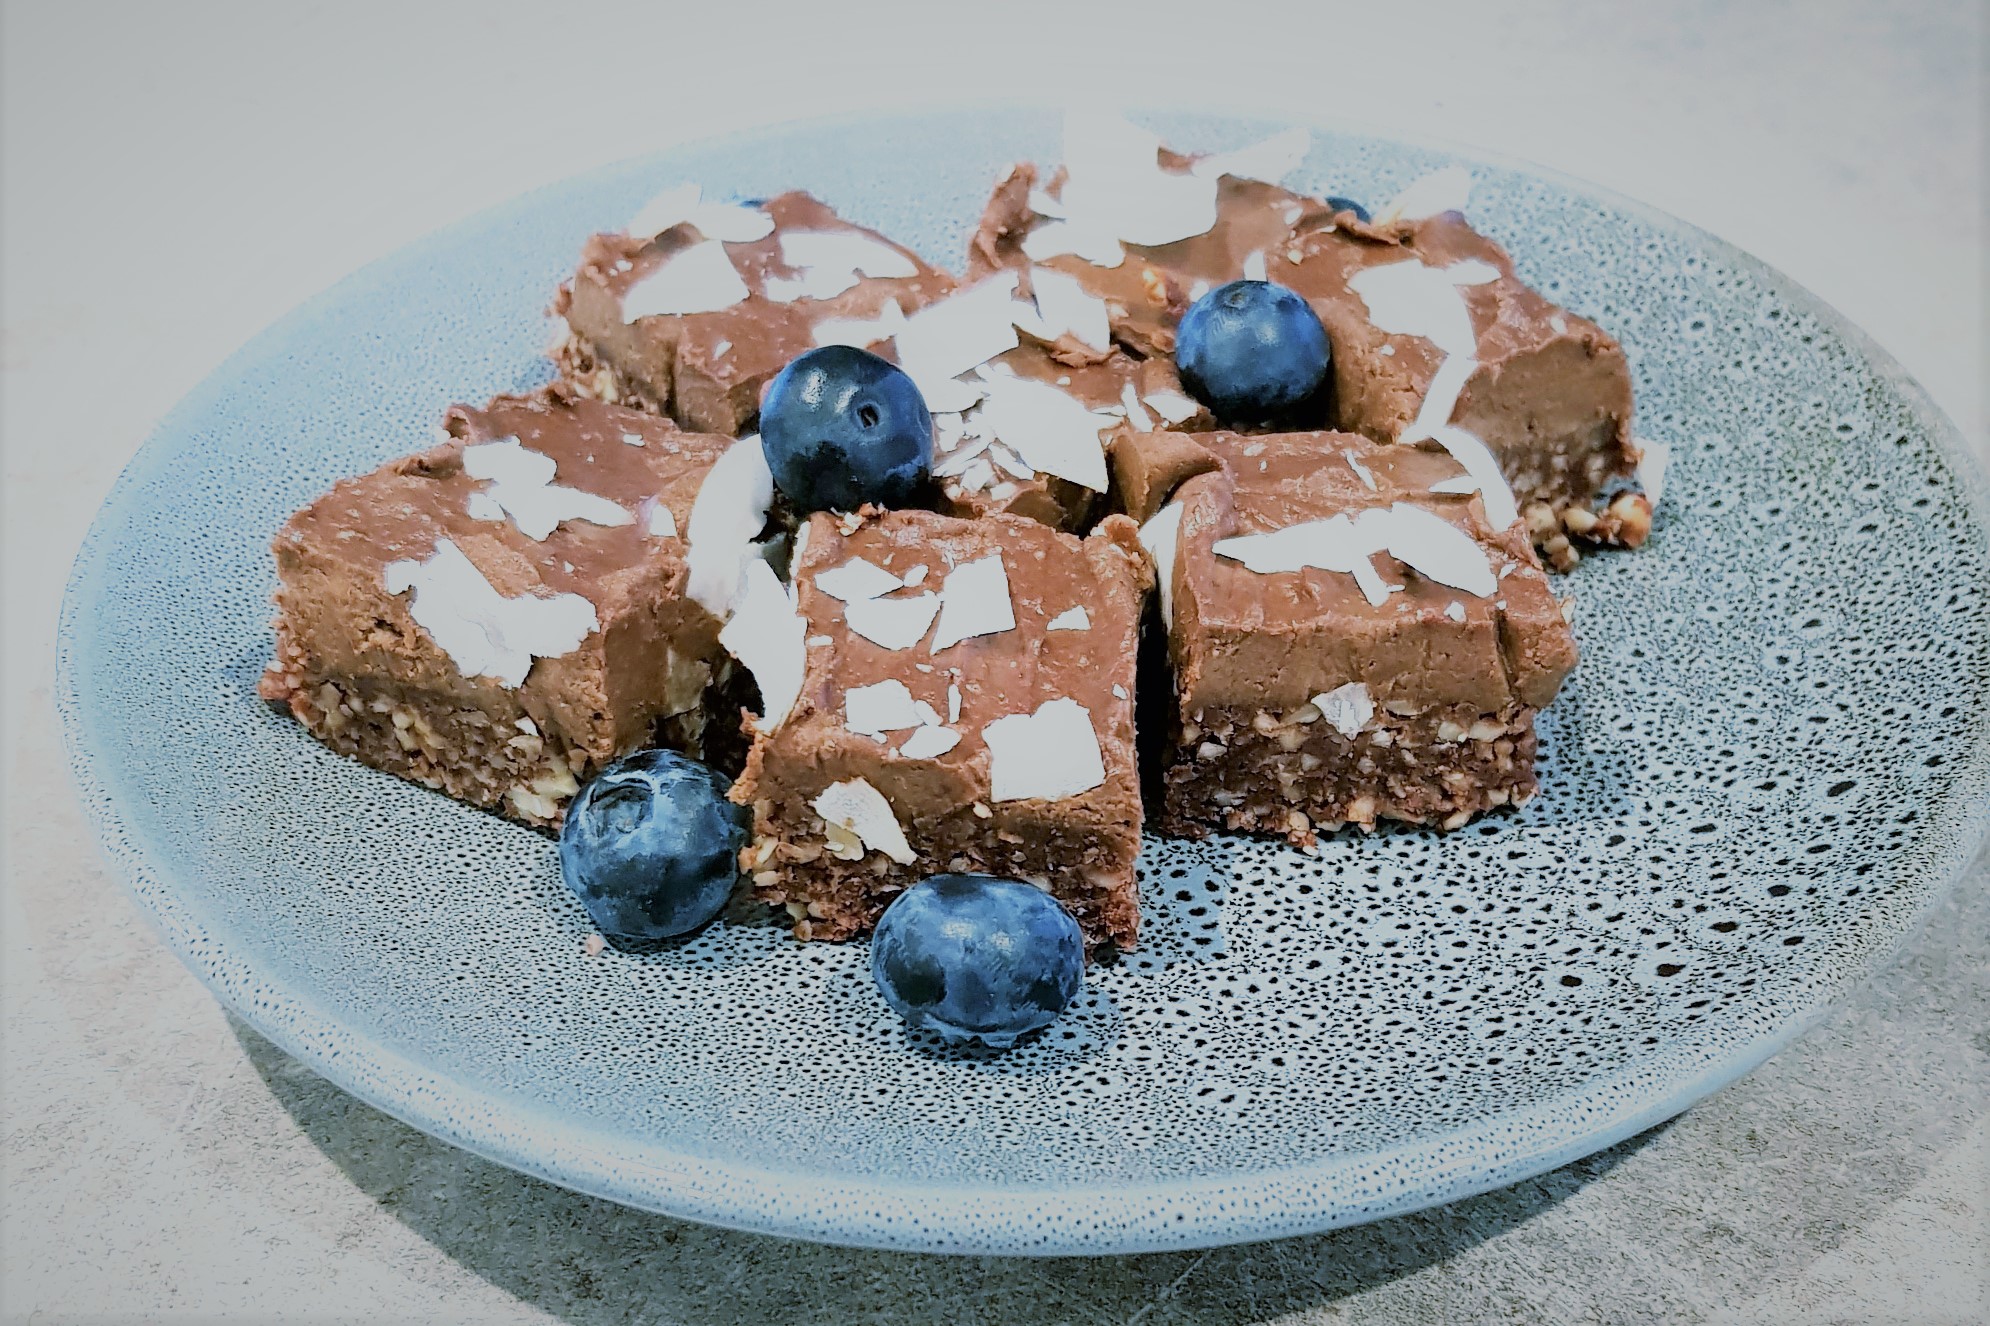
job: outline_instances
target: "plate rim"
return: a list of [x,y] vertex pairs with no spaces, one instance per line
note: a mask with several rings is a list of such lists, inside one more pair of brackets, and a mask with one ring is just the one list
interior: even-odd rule
[[[97,600],[103,564],[126,522],[124,501],[155,442],[207,409],[266,341],[299,331],[319,315],[370,288],[391,268],[590,179],[668,166],[681,153],[908,120],[930,111],[958,114],[1041,113],[1012,102],[949,102],[790,120],[690,140],[549,182],[424,234],[357,269],[261,328],[226,357],[156,422],[108,490],[71,565],[58,622],[54,698],[72,779],[100,854],[130,900],[168,947],[227,1010],[339,1088],[412,1127],[513,1170],[587,1195],[724,1228],[830,1244],[907,1251],[1010,1255],[1100,1255],[1199,1248],[1311,1233],[1400,1215],[1516,1183],[1602,1150],[1670,1118],[1746,1074],[1817,1026],[1895,959],[1990,839],[1990,802],[1962,810],[1945,857],[1931,858],[1918,873],[1937,882],[1896,936],[1800,1010],[1711,1060],[1682,1041],[1637,1067],[1666,1087],[1634,1112],[1611,1112],[1594,1127],[1584,1103],[1620,1094],[1633,1069],[1618,1069],[1540,1105],[1493,1115],[1434,1138],[1241,1175],[1120,1183],[1092,1190],[964,1187],[959,1183],[808,1175],[672,1150],[667,1139],[649,1138],[638,1156],[608,1130],[580,1127],[458,1079],[442,1077],[259,975],[208,931],[197,960],[190,915],[97,772],[75,644],[78,624]],[[1291,126],[1409,147],[1533,178],[1684,235],[1822,321],[1897,392],[1953,471],[1979,533],[1990,543],[1990,479],[1955,423],[1891,354],[1829,302],[1742,248],[1645,202],[1525,159],[1430,136],[1399,134],[1349,118],[1244,114],[1176,104],[1165,111],[1237,128]],[[1438,1147],[1503,1154],[1499,1164],[1464,1163],[1369,1192],[1344,1182],[1389,1156]],[[524,1120],[522,1146],[488,1126],[493,1116]],[[225,963],[242,973],[232,995],[211,972]],[[1306,1204],[1282,1201],[1281,1190],[1311,1188]],[[458,1115],[486,1126],[457,1126],[441,1107],[455,1101]],[[1977,752],[1978,782],[1990,777],[1990,751]]]

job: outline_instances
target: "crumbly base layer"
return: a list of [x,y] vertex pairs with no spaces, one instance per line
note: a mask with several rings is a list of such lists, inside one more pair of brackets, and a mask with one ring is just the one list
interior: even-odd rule
[[1351,822],[1369,830],[1382,818],[1456,829],[1490,808],[1523,803],[1536,792],[1534,710],[1520,707],[1499,715],[1449,709],[1402,715],[1378,710],[1361,731],[1343,735],[1309,702],[1289,712],[1214,710],[1179,724],[1163,775],[1160,826],[1163,833],[1197,838],[1222,829],[1280,835],[1302,848]]
[[1536,501],[1523,506],[1521,514],[1533,543],[1545,563],[1557,571],[1568,571],[1580,561],[1580,544],[1639,548],[1651,532],[1653,508],[1644,493],[1623,492],[1599,510],[1593,503],[1566,501],[1558,506]]
[[759,899],[786,908],[798,939],[845,940],[868,933],[896,894],[930,875],[942,872],[984,873],[1029,881],[1046,890],[1077,920],[1091,950],[1131,946],[1139,928],[1134,863],[1138,850],[1137,825],[1114,837],[1076,830],[1047,817],[1038,823],[994,829],[983,805],[905,826],[916,861],[904,865],[866,847],[844,829],[826,823],[805,804],[778,804],[764,800],[753,805],[753,836],[741,859]]
[[[316,738],[338,754],[535,827],[557,827],[582,780],[595,771],[595,761],[587,752],[543,731],[518,707],[502,712],[368,679],[324,675],[279,627],[276,655],[258,685],[261,698],[291,715]],[[710,737],[719,737],[723,724],[712,724],[708,735],[706,713],[723,711],[710,701],[654,723],[651,743],[700,756]]]
[[598,355],[592,345],[577,333],[571,330],[549,353],[560,377],[582,395],[605,402],[668,417],[667,404],[645,393],[639,385],[621,375]]

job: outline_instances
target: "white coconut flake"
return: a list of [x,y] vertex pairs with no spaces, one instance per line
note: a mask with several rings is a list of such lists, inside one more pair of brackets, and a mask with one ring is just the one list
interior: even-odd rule
[[1124,384],[1121,400],[1127,422],[1134,429],[1141,432],[1154,431],[1154,421],[1140,401],[1134,384],[1129,381]]
[[963,640],[1014,629],[1015,620],[1006,570],[1000,553],[996,553],[956,567],[948,576],[941,591],[941,608],[930,651],[935,654]]
[[1245,256],[1241,264],[1241,274],[1243,279],[1262,282],[1267,280],[1267,268],[1265,256],[1262,251],[1255,251]]
[[1027,204],[1033,213],[1038,215],[1058,219],[1064,218],[1067,214],[1061,202],[1041,187],[1031,189],[1027,195]]
[[984,456],[967,465],[960,474],[959,483],[962,490],[969,493],[983,492],[993,481],[994,473],[991,462]]
[[1049,383],[997,373],[984,378],[986,395],[975,417],[980,432],[1005,444],[1031,471],[1051,474],[1100,493],[1107,489],[1107,470],[1101,432],[1111,426],[1070,394]]
[[622,322],[633,323],[642,317],[680,315],[722,311],[744,301],[750,293],[720,241],[713,238],[690,246],[670,256],[662,265],[626,290],[622,302]]
[[1065,181],[1059,196],[1069,219],[1059,224],[1079,230],[1088,245],[1098,247],[1105,237],[1145,246],[1165,244],[1208,232],[1216,220],[1217,177],[1167,171],[1159,165],[1160,138],[1113,114],[1075,111],[1066,117],[1064,144]]
[[1112,694],[1117,698],[1124,700],[1129,698],[1129,693],[1123,685],[1116,683],[1111,686]]
[[1467,534],[1427,510],[1399,502],[1387,508],[1372,508],[1351,519],[1343,514],[1266,533],[1219,540],[1213,548],[1217,555],[1241,562],[1259,575],[1294,572],[1309,568],[1352,574],[1370,603],[1379,606],[1393,587],[1382,582],[1370,559],[1384,551],[1431,580],[1480,596],[1490,595],[1497,581],[1482,549]]
[[1172,627],[1172,598],[1177,556],[1177,547],[1183,508],[1179,501],[1167,505],[1139,529],[1139,540],[1153,561],[1156,571],[1156,584],[1165,626]]
[[[992,447],[988,453],[989,458],[996,466],[1016,479],[1027,480],[1034,478],[1036,471],[1016,457],[1008,447]],[[999,492],[991,495],[1001,496]]]
[[909,759],[933,759],[953,749],[961,739],[961,734],[951,728],[941,725],[926,725],[919,728],[898,747],[898,754]]
[[875,684],[851,688],[845,692],[845,726],[853,732],[881,738],[885,733],[919,727],[923,721],[903,680],[890,679]]
[[1358,533],[1355,521],[1343,513],[1328,518],[1296,524],[1274,531],[1217,540],[1212,551],[1218,556],[1238,561],[1257,574],[1272,574],[1292,572],[1313,568],[1352,574],[1357,564],[1383,548],[1379,538],[1364,538]]
[[1375,710],[1369,690],[1364,683],[1352,682],[1343,685],[1329,692],[1314,696],[1312,702],[1321,712],[1324,719],[1345,737],[1353,737],[1359,734],[1373,718]]
[[687,183],[664,190],[645,204],[629,224],[628,233],[633,237],[646,240],[687,221],[696,228],[704,239],[731,242],[749,242],[762,239],[773,232],[775,224],[771,216],[760,208],[728,203],[711,203],[703,200],[701,187],[695,183]]
[[1047,621],[1045,630],[1049,631],[1058,630],[1089,630],[1091,625],[1087,611],[1083,606],[1075,606]]
[[884,648],[896,651],[912,648],[923,637],[941,608],[941,596],[928,592],[905,598],[876,598],[849,602],[845,608],[845,621],[852,632]]
[[999,802],[1030,799],[1061,800],[1100,786],[1105,778],[1103,758],[1088,709],[1072,699],[1060,698],[1045,702],[1032,714],[1018,714],[996,719],[981,729],[990,757],[990,799]]
[[488,676],[513,689],[523,683],[535,658],[558,658],[573,652],[599,625],[594,605],[583,596],[567,593],[544,597],[528,594],[512,597],[502,596],[452,541],[441,538],[427,561],[404,559],[389,563],[384,570],[384,586],[391,596],[413,591],[408,611],[465,676]]
[[846,318],[826,319],[814,325],[811,335],[816,346],[839,345],[862,349],[895,336],[903,329],[906,319],[899,302],[893,299],[885,302],[876,316],[871,318]]
[[1190,173],[1209,178],[1225,176],[1279,183],[1302,163],[1311,145],[1310,132],[1303,128],[1294,127],[1254,144],[1230,151],[1212,154],[1196,160],[1190,167]]
[[646,445],[646,440],[640,433],[625,431],[620,434],[620,440],[625,444],[639,448]]
[[784,264],[799,273],[792,277],[767,276],[763,286],[764,296],[773,302],[791,302],[798,299],[829,300],[854,287],[862,277],[890,279],[913,277],[919,271],[912,259],[884,241],[851,229],[828,231],[784,231],[777,240]]
[[1641,452],[1636,471],[1636,479],[1652,507],[1656,508],[1662,498],[1670,456],[1670,446],[1666,443],[1639,438],[1635,443]]
[[762,697],[763,711],[757,726],[767,731],[785,719],[800,692],[806,667],[806,623],[799,613],[791,590],[782,584],[770,566],[762,560],[746,565],[741,592],[731,617],[719,634],[720,643],[753,674]]
[[[1424,508],[1399,502],[1389,508],[1385,532],[1387,553],[1429,579],[1479,597],[1489,597],[1497,589],[1497,578],[1482,547],[1460,529]],[[1365,512],[1364,521],[1381,513]]]
[[1414,181],[1374,215],[1375,225],[1386,225],[1399,220],[1417,220],[1449,211],[1463,211],[1469,201],[1472,179],[1469,169],[1453,165],[1428,174]]
[[1560,312],[1549,315],[1548,322],[1552,330],[1558,335],[1566,334],[1568,329],[1566,318]]
[[878,598],[904,587],[904,583],[898,576],[862,557],[854,557],[842,565],[817,573],[814,578],[815,587],[821,592],[846,604]]
[[1468,259],[1443,268],[1432,268],[1412,258],[1366,268],[1348,279],[1347,286],[1365,302],[1371,323],[1386,333],[1427,338],[1444,354],[1470,357],[1476,350],[1477,340],[1467,305],[1458,290],[1459,285],[1482,284],[1498,278],[1497,269],[1479,260]]
[[1094,266],[1114,268],[1124,265],[1125,252],[1113,231],[1097,224],[1080,224],[1061,218],[1033,227],[1025,236],[1021,245],[1024,255],[1034,263],[1041,263],[1060,256],[1074,256]]
[[822,819],[855,835],[867,849],[880,852],[901,865],[912,865],[916,858],[887,799],[867,780],[856,778],[833,784],[811,802],[811,806]]
[[647,523],[647,531],[653,537],[677,537],[678,527],[673,513],[668,505],[657,499],[651,499]]
[[710,467],[696,495],[687,522],[687,593],[712,615],[723,618],[739,590],[742,569],[760,560],[755,540],[765,524],[773,493],[773,483],[758,434],[736,440]]
[[1146,393],[1143,399],[1145,404],[1170,424],[1179,424],[1195,416],[1200,408],[1198,403],[1184,393],[1165,390],[1158,390]]
[[1478,368],[1478,361],[1469,354],[1449,354],[1442,360],[1427,386],[1417,416],[1397,437],[1398,442],[1409,443],[1433,436],[1432,430],[1450,422],[1463,389]]
[[1466,471],[1472,487],[1464,491],[1476,490],[1480,494],[1488,519],[1495,529],[1504,530],[1518,519],[1517,501],[1490,449],[1475,435],[1454,425],[1445,424],[1430,428],[1429,436],[1440,444]]
[[1046,342],[1053,342],[1068,334],[1087,347],[1103,352],[1111,347],[1109,316],[1104,300],[1086,289],[1074,276],[1051,268],[1034,267],[1030,274],[1033,306],[1017,301],[1012,306],[1011,317],[1021,329]]
[[935,477],[943,478],[955,476],[964,471],[968,464],[988,450],[991,440],[985,437],[964,438],[960,431],[960,416],[952,414],[934,415],[936,431],[936,452],[941,458],[936,463],[933,470]]
[[978,390],[965,387],[965,403],[959,405],[965,386],[953,380],[1020,344],[1013,316],[1018,274],[1011,269],[912,313],[894,339],[899,364],[921,389],[930,411],[964,410],[980,398]]
[[525,448],[516,436],[464,447],[461,454],[464,471],[472,478],[491,482],[483,492],[510,516],[519,530],[535,541],[544,541],[563,521],[576,520],[611,527],[631,523],[633,516],[626,508],[603,497],[574,488],[555,485],[556,462],[551,456]]

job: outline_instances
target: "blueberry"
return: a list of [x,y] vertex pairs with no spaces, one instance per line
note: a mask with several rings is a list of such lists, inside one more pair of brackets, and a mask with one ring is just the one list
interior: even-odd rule
[[853,511],[867,502],[889,508],[908,504],[929,479],[932,457],[932,422],[920,391],[902,370],[871,352],[844,346],[827,346],[808,351],[790,362],[772,381],[761,403],[760,432],[769,468],[780,491],[802,512],[824,510]]
[[1366,223],[1371,220],[1371,214],[1363,205],[1351,199],[1329,195],[1323,201],[1332,212],[1352,212],[1360,222]]
[[1083,988],[1084,947],[1077,924],[1047,893],[1026,883],[984,875],[951,873],[932,876],[902,893],[883,914],[871,942],[871,971],[887,1003],[914,1027],[933,1030],[950,1043],[976,1039],[999,1049],[1055,1020]]
[[636,752],[609,765],[579,793],[568,809],[558,843],[562,875],[601,933],[610,939],[653,940],[689,933],[712,919],[724,906],[740,875],[738,855],[747,841],[746,809],[726,800],[731,781],[705,765],[673,752],[653,749]]
[[1304,299],[1291,290],[1265,281],[1239,280],[1217,288],[1195,302],[1183,318],[1177,332],[1176,359],[1181,381],[1224,422],[1268,422],[1310,398],[1326,378],[1331,350],[1321,321]]

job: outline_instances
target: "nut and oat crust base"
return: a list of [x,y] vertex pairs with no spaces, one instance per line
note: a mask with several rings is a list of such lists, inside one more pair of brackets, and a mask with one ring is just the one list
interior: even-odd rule
[[1318,708],[1308,702],[1289,712],[1212,710],[1179,725],[1162,777],[1161,832],[1194,839],[1220,829],[1281,835],[1297,846],[1312,848],[1320,835],[1353,823],[1368,830],[1383,819],[1455,829],[1495,807],[1522,804],[1536,793],[1534,710],[1520,706],[1496,716],[1449,708],[1408,715],[1379,710],[1361,731],[1348,736],[1323,719]]

